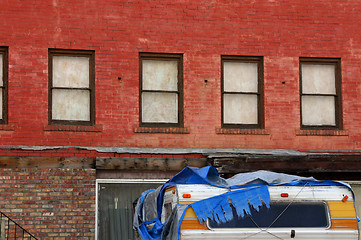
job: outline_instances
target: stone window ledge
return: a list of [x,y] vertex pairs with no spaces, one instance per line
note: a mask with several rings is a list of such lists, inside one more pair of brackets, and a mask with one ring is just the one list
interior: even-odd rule
[[228,128],[216,128],[216,133],[219,134],[226,134],[243,135],[268,135],[270,134],[270,130],[266,129],[246,129]]
[[0,124],[0,131],[14,131],[15,129],[15,125],[13,124]]
[[53,125],[45,124],[44,126],[44,130],[47,131],[62,131],[81,132],[100,132],[103,130],[103,126],[101,125],[88,126],[76,125]]
[[188,134],[190,133],[190,129],[187,127],[134,127],[134,133],[156,133],[175,134]]
[[348,136],[349,134],[348,130],[323,130],[305,129],[296,129],[296,136]]

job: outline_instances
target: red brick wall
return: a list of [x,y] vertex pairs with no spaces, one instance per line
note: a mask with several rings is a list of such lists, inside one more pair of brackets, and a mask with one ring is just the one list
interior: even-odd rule
[[20,225],[39,239],[56,239],[60,240],[77,239],[94,239],[95,219],[95,170],[73,169],[4,169],[0,168],[0,210],[14,220]]
[[[299,0],[286,1],[276,0],[253,1],[223,0],[174,1],[168,0],[141,1],[137,0],[119,1],[74,0],[70,1],[46,0],[36,3],[29,0],[3,1],[1,5],[0,46],[9,46],[9,127],[0,127],[0,145],[131,146],[144,147],[221,148],[341,149],[359,149],[361,140],[361,112],[360,85],[361,67],[360,1],[328,0],[321,1]],[[48,48],[96,50],[96,128],[62,129],[56,131],[48,126]],[[184,53],[184,124],[189,133],[181,134],[151,133],[134,133],[134,127],[138,126],[139,94],[138,52]],[[223,134],[217,130],[221,125],[220,55],[264,56],[265,134],[255,134],[244,132],[237,134]],[[300,133],[299,68],[298,57],[336,57],[342,59],[342,91],[344,132],[321,134]]]

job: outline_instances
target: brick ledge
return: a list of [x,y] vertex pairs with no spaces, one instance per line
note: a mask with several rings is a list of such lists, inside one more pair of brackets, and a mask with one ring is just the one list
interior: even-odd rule
[[228,128],[216,128],[216,133],[219,134],[223,134],[248,135],[268,135],[270,134],[270,130],[266,129],[246,129]]
[[187,127],[134,127],[133,129],[134,133],[158,133],[175,134],[188,134],[190,133],[190,129]]
[[322,130],[304,129],[296,129],[296,136],[348,136],[349,134],[348,130]]
[[82,132],[100,132],[103,130],[103,126],[101,125],[88,126],[76,125],[51,125],[45,124],[44,126],[44,130],[47,131],[63,131]]

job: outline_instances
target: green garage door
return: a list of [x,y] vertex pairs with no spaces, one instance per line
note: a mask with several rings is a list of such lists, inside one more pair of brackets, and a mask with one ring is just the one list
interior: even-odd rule
[[137,182],[135,183],[99,183],[98,187],[98,240],[129,240],[138,239],[132,228],[133,214],[133,202],[146,190],[156,188],[163,183],[151,183],[147,182],[141,183]]

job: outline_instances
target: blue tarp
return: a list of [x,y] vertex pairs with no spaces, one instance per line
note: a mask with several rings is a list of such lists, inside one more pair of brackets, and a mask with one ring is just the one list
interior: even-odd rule
[[206,184],[219,187],[226,187],[227,185],[226,181],[220,177],[218,171],[213,167],[208,166],[200,169],[193,167],[187,167],[185,168],[162,186],[160,193],[157,200],[157,209],[159,219],[161,216],[162,207],[164,192],[167,187],[172,186],[178,184]]
[[[267,186],[272,185],[303,186],[328,186],[332,185],[345,186],[344,183],[332,181],[318,181],[313,178],[308,178],[292,175],[275,173],[266,171],[259,171],[251,173],[244,173],[238,174],[228,179],[221,178],[215,168],[211,167],[197,168],[191,167],[187,167],[151,194],[148,192],[139,198],[134,219],[133,227],[138,230],[143,239],[155,240],[162,239],[175,239],[179,238],[179,228],[185,211],[188,207],[192,207],[196,214],[201,224],[209,218],[217,222],[224,222],[233,218],[231,205],[235,208],[238,216],[244,217],[245,214],[250,214],[250,207],[258,210],[263,204],[269,207],[270,201],[270,197]],[[192,203],[187,207],[176,207],[177,213],[172,214],[167,223],[161,224],[161,215],[164,192],[167,188],[177,184],[205,184],[217,187],[232,189],[240,189],[232,191],[213,197]],[[151,216],[158,216],[158,218],[144,220],[142,209],[147,194],[152,195],[152,199],[146,199],[155,202],[153,209],[154,214],[147,214]],[[156,198],[154,193],[158,193]]]
[[264,204],[268,207],[270,206],[270,197],[267,185],[262,185],[264,186],[260,186],[233,191],[192,203],[191,206],[195,212],[200,223],[206,222],[208,218],[217,222],[217,223],[230,221],[233,217],[231,205],[236,209],[237,215],[243,217],[247,214],[251,214],[250,207],[252,207],[258,211],[260,207]]

